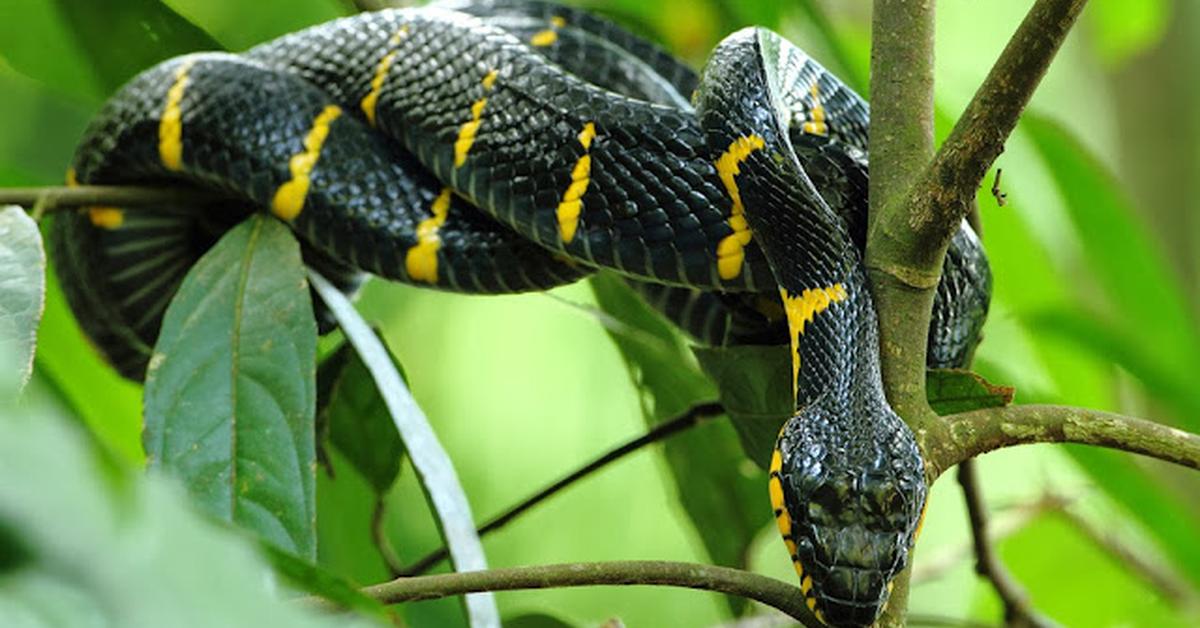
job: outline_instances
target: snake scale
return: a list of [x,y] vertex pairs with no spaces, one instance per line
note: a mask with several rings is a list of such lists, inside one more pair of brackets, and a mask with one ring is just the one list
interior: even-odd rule
[[[866,210],[868,106],[862,99],[805,53],[769,30],[745,28],[721,42],[700,75],[661,50],[599,17],[550,3],[521,0],[479,0],[429,8],[387,10],[340,19],[268,42],[241,54],[200,53],[169,60],[136,76],[103,107],[78,147],[68,179],[77,183],[189,185],[219,191],[227,200],[148,208],[93,207],[57,218],[52,228],[52,251],[67,299],[90,337],[123,376],[141,379],[168,302],[191,265],[223,232],[253,211],[267,210],[291,226],[302,242],[304,259],[350,292],[365,273],[433,288],[483,294],[540,290],[575,281],[600,268],[615,269],[680,326],[704,343],[790,343],[796,412],[779,434],[770,469],[769,498],[809,609],[830,626],[869,626],[885,606],[893,578],[906,566],[926,501],[922,460],[913,435],[885,401],[879,372],[877,323],[862,265]],[[979,241],[965,223],[951,244],[930,330],[930,365],[961,365],[974,347],[988,306],[991,277]]]

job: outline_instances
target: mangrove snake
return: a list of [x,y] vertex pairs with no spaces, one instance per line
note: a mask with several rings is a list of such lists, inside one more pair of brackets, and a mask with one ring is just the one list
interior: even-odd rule
[[[256,209],[269,210],[301,238],[306,261],[352,291],[361,273],[469,294],[539,290],[574,281],[599,268],[614,269],[639,287],[650,300],[700,340],[715,343],[790,341],[796,412],[781,430],[770,467],[769,496],[809,608],[830,625],[870,625],[886,603],[892,580],[906,565],[926,500],[922,460],[913,435],[887,404],[880,381],[877,325],[861,262],[866,212],[868,107],[862,99],[800,50],[770,31],[747,28],[728,37],[714,50],[701,77],[656,47],[591,14],[541,2],[493,0],[438,8],[389,10],[345,18],[277,39],[238,55],[205,52],[169,60],[137,76],[106,104],[77,150],[69,179],[83,183],[196,185],[239,199],[136,209],[95,207],[55,220],[52,247],[65,294],[89,336],[124,376],[142,378],[166,305],[192,263],[228,228]],[[991,278],[978,240],[964,224],[948,256],[930,335],[931,365],[961,364],[974,346],[988,305]]]

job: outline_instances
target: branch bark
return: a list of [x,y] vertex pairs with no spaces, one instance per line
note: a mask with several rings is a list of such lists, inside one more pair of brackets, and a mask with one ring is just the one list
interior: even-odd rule
[[386,604],[434,599],[474,592],[608,585],[651,585],[670,586],[718,592],[748,598],[778,609],[806,626],[817,628],[822,626],[806,607],[804,596],[797,587],[775,579],[735,569],[697,564],[662,561],[614,561],[608,562],[563,564],[499,569],[471,572],[451,573],[399,579],[366,588],[363,593]]
[[1200,436],[1161,424],[1108,412],[1065,406],[1043,405],[1023,405],[979,410],[942,417],[939,425],[928,426],[916,434],[924,452],[928,477],[936,477],[945,470],[968,459],[999,448],[1032,443],[1076,443],[1103,447],[1141,454],[1195,469],[1200,469]]
[[[874,241],[877,224],[888,224],[898,212],[894,200],[902,197],[933,155],[934,0],[875,0],[872,19],[870,156],[871,163],[866,261],[879,324],[882,375],[887,397],[898,414],[912,425],[934,417],[925,400],[924,387],[926,332],[940,266],[927,278],[898,282],[892,273],[875,273],[878,244]],[[913,281],[929,288],[924,292],[907,289]]]

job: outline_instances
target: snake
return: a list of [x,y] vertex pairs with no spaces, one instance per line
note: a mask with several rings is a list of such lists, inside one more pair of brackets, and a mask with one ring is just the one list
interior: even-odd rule
[[[67,183],[189,186],[217,193],[182,202],[141,207],[89,207],[56,216],[50,231],[51,251],[65,296],[88,337],[121,375],[143,378],[165,310],[192,265],[228,230],[253,212],[267,212],[287,224],[300,240],[304,261],[350,294],[369,276],[473,295],[538,291],[574,282],[600,269],[615,271],[698,342],[720,345],[785,344],[791,355],[795,412],[781,428],[768,466],[768,498],[808,609],[830,626],[870,626],[886,606],[894,579],[907,565],[928,503],[923,461],[915,437],[886,401],[880,373],[878,324],[863,263],[867,209],[869,105],[806,52],[770,30],[752,27],[735,32],[717,45],[700,73],[641,37],[589,12],[538,0],[458,0],[433,6],[362,13],[291,33],[238,54],[206,51],[170,59],[135,76],[102,106],[75,151]],[[977,343],[989,303],[991,276],[979,239],[965,221],[951,242],[934,306],[928,349],[930,366],[962,366]]]

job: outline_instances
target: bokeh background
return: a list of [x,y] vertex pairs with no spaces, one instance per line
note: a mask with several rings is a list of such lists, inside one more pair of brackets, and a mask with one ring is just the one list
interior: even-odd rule
[[[1060,402],[1125,412],[1200,431],[1200,331],[1200,194],[1200,5],[1190,0],[1092,0],[998,162],[1007,203],[1001,208],[984,186],[979,196],[985,237],[996,279],[993,308],[975,366],[993,382],[1016,386],[1018,402]],[[366,317],[379,323],[456,465],[479,518],[488,516],[645,428],[638,391],[614,343],[588,307],[595,299],[585,283],[546,295],[469,298],[374,282],[359,301]],[[1195,625],[1200,619],[1200,476],[1121,454],[1076,447],[1035,446],[994,453],[980,460],[983,485],[1000,533],[999,550],[1039,609],[1064,625]],[[127,62],[129,47],[170,34],[141,17],[155,0],[1,0],[0,5],[0,185],[58,185],[83,127],[113,87],[103,78]],[[721,523],[692,520],[681,506],[660,449],[653,447],[586,481],[484,540],[493,566],[613,559],[709,560],[696,527]],[[867,0],[616,0],[578,3],[605,12],[699,66],[718,39],[743,25],[758,24],[778,29],[865,93],[868,79],[870,4]],[[40,338],[33,388],[118,458],[140,464],[140,388],[118,378],[86,344],[57,292],[52,292]],[[973,575],[963,503],[951,475],[936,485],[918,553],[910,606],[916,624],[942,618],[999,623],[999,607],[990,589]],[[586,627],[617,617],[630,626],[705,626],[730,621],[729,605],[716,595],[654,587],[504,593],[498,595],[503,615],[545,612]],[[943,0],[938,5],[936,81],[940,136],[946,132],[1031,4],[1028,0]],[[341,0],[165,0],[166,5],[228,49],[235,50],[354,10]],[[368,537],[370,494],[365,484],[336,459],[340,473],[319,485],[322,560],[334,570],[365,584],[387,575]],[[439,543],[410,468],[390,496],[386,527],[399,556],[411,561]],[[762,529],[751,551],[753,568],[784,579],[795,577],[767,516],[764,484]],[[463,621],[453,601],[416,604],[404,611],[413,626],[454,626]],[[718,425],[699,428],[723,439],[732,433]],[[1069,500],[1069,515],[1045,502]],[[1136,569],[1118,548],[1146,563]]]

